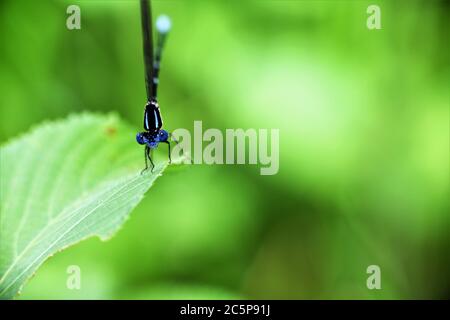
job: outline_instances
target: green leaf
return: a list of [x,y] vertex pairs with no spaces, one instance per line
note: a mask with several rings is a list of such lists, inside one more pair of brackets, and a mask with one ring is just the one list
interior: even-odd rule
[[0,152],[0,299],[12,299],[20,290],[27,280],[48,257],[61,250],[82,240],[95,235],[104,240],[108,239],[123,223],[132,209],[140,202],[144,194],[166,167],[166,162],[157,165],[153,173],[140,174],[144,161],[143,150],[134,141],[135,132],[113,115],[106,116],[89,114],[83,114],[60,121],[47,123],[38,127],[31,132],[2,146]]

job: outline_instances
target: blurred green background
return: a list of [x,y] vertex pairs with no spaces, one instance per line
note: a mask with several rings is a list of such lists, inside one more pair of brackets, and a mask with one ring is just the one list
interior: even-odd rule
[[[449,297],[449,217],[448,213],[449,151],[449,6],[443,1],[153,1],[153,16],[166,12],[174,21],[162,64],[159,99],[166,129],[192,128],[194,120],[203,120],[203,128],[280,128],[280,171],[275,176],[260,176],[258,166],[191,166],[183,170],[171,170],[155,185],[114,239],[104,243],[94,237],[51,257],[24,288],[21,298],[93,299],[192,298],[380,299]],[[139,8],[138,1],[30,1],[4,0],[0,2],[0,142],[4,142],[47,119],[57,119],[80,111],[115,112],[140,130],[145,96]],[[381,6],[382,30],[367,30],[367,8],[371,3]],[[82,277],[81,291],[66,289],[67,266],[80,265]],[[373,264],[381,266],[382,290],[368,290],[366,268]],[[81,9],[81,30],[66,29],[67,5],[78,4]]]

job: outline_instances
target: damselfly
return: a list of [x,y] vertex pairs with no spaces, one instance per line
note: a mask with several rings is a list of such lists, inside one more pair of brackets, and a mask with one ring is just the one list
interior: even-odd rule
[[138,143],[145,146],[144,154],[145,158],[145,167],[142,172],[148,169],[148,160],[150,160],[152,173],[155,166],[151,157],[151,151],[156,148],[160,143],[164,143],[168,145],[169,157],[169,163],[171,162],[169,133],[161,128],[163,124],[159,106],[157,99],[157,93],[162,52],[168,32],[171,27],[171,20],[165,15],[158,17],[156,24],[158,34],[156,50],[153,51],[151,6],[148,0],[140,0],[142,34],[143,40],[143,49],[145,69],[145,81],[147,96],[147,102],[145,106],[144,119],[144,132],[137,133],[136,138]]

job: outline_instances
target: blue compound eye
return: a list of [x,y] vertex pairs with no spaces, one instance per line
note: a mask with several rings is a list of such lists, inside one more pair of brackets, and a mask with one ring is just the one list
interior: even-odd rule
[[167,141],[169,137],[169,136],[168,132],[164,130],[160,130],[159,135],[159,141]]
[[136,140],[138,144],[142,145],[146,143],[145,140],[144,133],[140,132],[142,133],[138,133],[136,136]]

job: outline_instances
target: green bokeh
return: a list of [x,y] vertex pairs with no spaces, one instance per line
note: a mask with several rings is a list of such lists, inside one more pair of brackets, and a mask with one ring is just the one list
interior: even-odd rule
[[[166,129],[192,128],[194,120],[203,120],[203,128],[280,128],[280,172],[275,176],[261,176],[256,165],[193,166],[168,172],[153,188],[118,234],[106,243],[91,238],[50,258],[23,290],[21,298],[122,298],[129,299],[152,298],[446,298],[449,293],[449,225],[448,208],[449,148],[449,90],[448,5],[438,1],[153,1],[153,16],[166,12],[174,20],[161,69],[159,99]],[[81,111],[115,112],[140,129],[145,95],[139,9],[138,1],[9,1],[0,2],[0,142],[7,141],[41,122]],[[382,290],[366,289],[366,267],[373,264],[382,267]],[[366,8],[374,2],[382,7],[382,30],[368,30]],[[82,274],[82,290],[66,289],[66,267],[79,264]],[[68,4],[80,5],[82,29],[70,31],[65,27]]]

